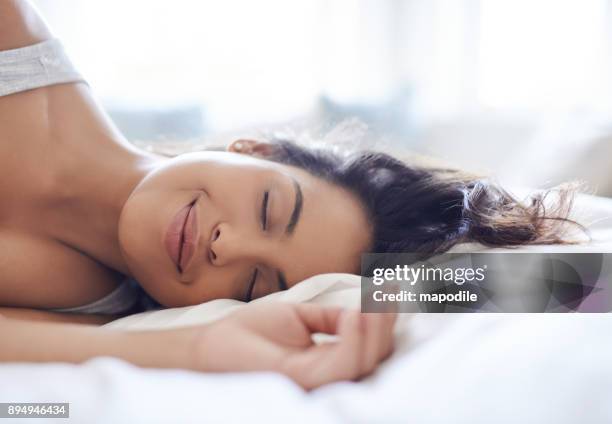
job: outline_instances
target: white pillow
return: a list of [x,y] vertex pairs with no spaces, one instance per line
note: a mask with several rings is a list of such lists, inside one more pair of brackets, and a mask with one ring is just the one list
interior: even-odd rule
[[[254,304],[279,301],[296,303],[304,302],[355,309],[360,308],[360,276],[352,274],[331,273],[314,276],[299,283],[285,291],[273,293],[250,302]],[[246,302],[228,299],[219,299],[192,306],[165,309],[145,312],[128,316],[108,323],[104,327],[126,329],[153,329],[170,328],[211,322],[224,316],[238,308],[246,306]]]
[[[128,316],[108,323],[104,327],[126,330],[166,329],[192,325],[205,324],[221,318],[239,308],[246,307],[251,304],[278,302],[300,303],[307,302],[327,306],[340,307],[348,309],[360,309],[361,303],[361,279],[359,275],[339,273],[328,273],[311,277],[297,284],[285,291],[277,292],[252,301],[248,303],[229,299],[219,299],[192,306],[165,309],[145,312]],[[445,315],[443,314],[423,314],[428,316],[417,330],[410,331],[410,326],[416,314],[408,313],[401,313],[398,317],[394,330],[396,347],[395,352],[401,352],[426,340],[436,333],[435,329],[447,325],[454,318],[449,316],[436,318],[432,315]],[[313,335],[313,342],[318,343],[333,340],[336,336],[318,333]]]
[[520,185],[543,188],[553,186],[563,182],[576,180],[585,182],[592,191],[600,196],[612,196],[612,127],[607,119],[588,118],[580,119],[570,115],[553,119],[542,127],[527,145],[508,153],[512,159],[496,173],[505,184]]

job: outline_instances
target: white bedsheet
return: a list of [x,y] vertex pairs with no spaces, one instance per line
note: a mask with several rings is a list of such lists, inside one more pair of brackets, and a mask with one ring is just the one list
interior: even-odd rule
[[612,423],[612,340],[612,315],[481,315],[418,315],[411,324],[415,341],[404,340],[393,357],[372,377],[360,383],[345,382],[332,384],[306,394],[282,376],[269,373],[206,375],[179,370],[143,370],[112,358],[94,359],[82,365],[50,364],[39,365],[9,364],[0,366],[0,400],[5,401],[43,401],[70,402],[73,422],[100,423],[124,423],[309,422],[357,422],[372,423],[401,422],[424,423],[556,423]]
[[[104,423],[167,422],[320,422],[505,423],[612,423],[612,314],[419,314],[401,316],[396,329],[397,348],[394,354],[374,375],[359,383],[343,382],[329,385],[306,394],[285,377],[270,373],[201,374],[180,370],[144,370],[112,358],[98,358],[81,365],[55,364],[0,364],[0,402],[18,401],[71,402],[71,422]],[[357,307],[359,300],[358,277],[340,274],[326,274],[301,283],[285,293],[278,293],[257,301],[308,301]],[[210,321],[243,306],[240,302],[220,300],[197,306],[142,314],[122,319],[108,325],[117,328],[160,328]],[[612,200],[584,196],[580,203],[598,223],[593,228],[594,242],[588,245],[553,247],[563,251],[612,251]],[[550,247],[536,247],[527,250],[551,251]]]

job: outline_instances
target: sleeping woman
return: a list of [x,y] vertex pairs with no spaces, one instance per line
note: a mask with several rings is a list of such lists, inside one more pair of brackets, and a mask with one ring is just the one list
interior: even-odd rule
[[[225,151],[192,152],[170,157],[142,150],[127,142],[101,108],[88,86],[34,8],[23,0],[0,0],[0,303],[1,361],[57,361],[80,362],[99,355],[117,356],[140,366],[185,368],[206,371],[274,370],[285,374],[306,388],[367,375],[391,352],[395,314],[367,314],[313,305],[268,304],[252,305],[212,324],[159,331],[117,331],[95,326],[139,310],[147,298],[164,307],[190,306],[220,297],[248,301],[288,288],[313,275],[330,272],[359,273],[362,252],[417,252],[426,257],[446,251],[457,243],[473,241],[492,246],[566,242],[563,231],[571,203],[571,193],[563,192],[555,209],[545,211],[541,195],[524,205],[498,186],[457,171],[409,164],[383,153],[366,151],[343,152],[305,147],[286,139],[233,141]],[[337,343],[314,345],[310,335],[315,332],[338,334]]]

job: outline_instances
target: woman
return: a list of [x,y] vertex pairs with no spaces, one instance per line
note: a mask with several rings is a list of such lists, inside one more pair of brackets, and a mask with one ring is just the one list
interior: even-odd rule
[[[450,170],[409,166],[383,153],[359,152],[346,155],[301,147],[286,140],[237,140],[224,152],[194,152],[171,158],[139,150],[123,138],[94,99],[91,92],[35,10],[25,1],[5,0],[0,3],[0,192],[2,196],[0,260],[0,326],[4,339],[0,360],[44,361],[57,360],[78,362],[97,355],[113,355],[143,366],[179,367],[208,371],[243,370],[277,370],[309,389],[333,380],[358,378],[369,373],[391,352],[394,314],[361,314],[307,305],[275,305],[250,307],[210,325],[163,331],[118,332],[67,323],[100,324],[135,310],[139,286],[156,301],[167,307],[190,305],[221,297],[248,301],[290,287],[312,275],[328,272],[359,273],[361,252],[419,251],[424,257],[439,253],[462,241],[479,241],[492,246],[564,241],[561,230],[568,202],[562,200],[558,214],[546,215],[539,201],[525,207],[499,188]],[[338,343],[314,346],[309,335],[313,332],[338,333]]]

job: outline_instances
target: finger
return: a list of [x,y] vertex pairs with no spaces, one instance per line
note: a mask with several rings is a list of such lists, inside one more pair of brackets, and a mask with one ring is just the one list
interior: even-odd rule
[[372,372],[380,360],[381,342],[385,339],[384,314],[368,313],[370,314],[361,314],[365,328],[363,339],[364,352],[363,353],[363,362],[360,377],[364,376]]
[[365,334],[366,330],[365,321],[362,314],[358,311],[352,311],[347,313],[347,317],[339,328],[338,334],[340,338],[335,353],[337,362],[344,362],[345,366],[343,371],[346,375],[345,379],[356,379],[362,374],[364,366],[365,340]]
[[332,372],[328,371],[329,367],[326,362],[330,362],[334,354],[335,347],[333,343],[325,343],[320,345],[314,345],[304,352],[298,353],[293,353],[287,357],[285,361],[282,365],[280,371],[288,376],[305,389],[310,390],[329,383],[344,379],[337,371]]
[[343,380],[351,380],[356,378],[360,375],[362,348],[361,350],[362,332],[358,312],[352,311],[345,311],[340,314],[337,327],[339,338],[337,342],[314,345],[301,352],[290,355],[282,366],[283,371],[306,389],[312,389],[331,382]]
[[370,374],[378,365],[382,360],[389,356],[392,351],[394,342],[394,337],[393,332],[397,317],[396,313],[371,313],[366,315],[367,323],[367,328],[365,336],[366,342],[365,363],[362,376]]
[[389,356],[393,350],[394,342],[394,331],[395,325],[397,321],[397,313],[384,313],[382,318],[381,327],[381,338],[379,342],[379,347],[378,354],[379,360],[383,360]]
[[304,303],[295,305],[295,310],[298,314],[301,320],[311,333],[318,332],[330,334],[336,334],[338,330],[339,319],[343,310],[340,308],[324,307],[320,305]]
[[[309,390],[331,382],[343,380],[353,380],[371,373],[382,359],[388,356],[392,350],[393,342],[393,329],[398,315],[389,313],[377,314],[361,314],[351,311],[345,311],[340,315],[338,327],[339,341],[311,347],[298,354],[291,355],[286,373],[306,389]],[[373,318],[366,318],[366,325],[360,324],[360,316],[370,316]],[[375,348],[375,354],[365,350]],[[370,325],[374,331],[369,330]]]

